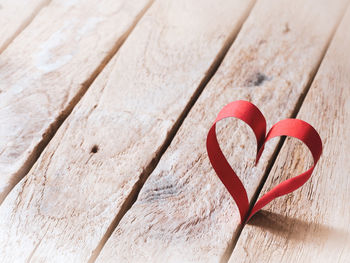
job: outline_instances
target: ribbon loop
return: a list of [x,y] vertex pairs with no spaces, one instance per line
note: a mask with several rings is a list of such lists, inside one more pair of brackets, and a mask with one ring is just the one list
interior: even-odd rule
[[218,142],[216,134],[216,123],[225,118],[232,117],[240,119],[249,125],[252,129],[255,135],[257,142],[257,153],[259,148],[263,146],[266,130],[266,122],[264,116],[256,106],[249,102],[245,101],[234,101],[225,106],[219,113],[214,123],[210,129],[208,134],[206,143],[208,155],[211,163],[216,173],[235,201],[239,210],[242,223],[249,210],[249,203],[246,191],[241,181],[230,165],[222,152]]
[[[272,127],[266,137],[266,121],[263,115],[255,105],[247,101],[233,101],[225,106],[219,113],[208,133],[206,144],[209,159],[216,173],[235,201],[239,210],[241,219],[241,223],[245,223],[258,211],[274,199],[281,196],[289,193],[301,187],[310,177],[322,153],[322,142],[320,137],[316,130],[309,124],[304,121],[296,119],[286,119],[278,122]],[[249,202],[246,190],[241,181],[230,165],[222,152],[217,140],[216,131],[216,123],[221,120],[228,117],[232,117],[240,119],[250,126],[253,131],[257,141],[257,152],[256,163],[257,163],[264,149],[264,146],[267,141],[275,137],[284,136],[294,137],[302,141],[308,148],[311,152],[314,160],[313,166],[305,172],[295,177],[289,179],[279,184],[260,198],[256,203],[249,214]]]

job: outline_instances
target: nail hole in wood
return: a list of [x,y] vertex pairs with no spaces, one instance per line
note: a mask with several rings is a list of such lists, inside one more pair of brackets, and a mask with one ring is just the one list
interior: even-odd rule
[[290,28],[288,23],[286,23],[284,28],[283,33],[287,33],[290,32]]
[[91,149],[91,153],[97,153],[99,149],[100,148],[96,145],[94,145]]

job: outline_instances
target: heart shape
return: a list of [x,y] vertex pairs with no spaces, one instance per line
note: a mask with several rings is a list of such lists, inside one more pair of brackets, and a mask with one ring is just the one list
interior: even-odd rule
[[[209,159],[216,173],[235,201],[239,210],[242,224],[246,223],[253,215],[266,205],[276,198],[289,193],[301,187],[310,177],[322,153],[322,142],[318,133],[311,125],[304,121],[297,119],[287,119],[280,121],[273,125],[266,136],[266,121],[263,115],[255,105],[247,101],[240,100],[232,102],[226,105],[219,113],[208,133],[206,143]],[[230,165],[222,152],[216,137],[216,123],[221,120],[230,117],[237,118],[248,124],[253,131],[257,141],[257,150],[256,165],[262,153],[266,142],[275,137],[284,136],[288,136],[296,138],[302,141],[308,148],[311,152],[314,160],[313,166],[305,172],[295,177],[289,179],[279,184],[265,194],[256,202],[251,211],[249,211],[249,203],[246,190],[241,181]]]

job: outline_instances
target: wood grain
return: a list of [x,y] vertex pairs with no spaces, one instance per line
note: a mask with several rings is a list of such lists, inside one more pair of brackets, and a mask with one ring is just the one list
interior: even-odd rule
[[[96,262],[215,262],[228,259],[236,236],[239,231],[239,214],[232,199],[211,168],[206,152],[205,143],[207,133],[219,110],[230,101],[241,99],[250,100],[259,107],[267,118],[269,127],[276,121],[291,115],[320,62],[336,27],[343,13],[346,1],[333,1],[331,6],[329,1],[282,1],[265,0],[258,1],[222,64],[197,101],[157,166],[144,185],[136,201],[120,222],[98,257]],[[258,166],[253,168],[256,145],[251,131],[243,125],[237,126],[238,121],[219,122],[219,139],[223,149],[238,175],[242,178],[250,199],[256,190],[279,140],[268,143]]]
[[43,9],[33,21],[0,56],[0,172],[1,176],[0,185],[0,203],[17,182],[27,173],[55,131],[87,89],[92,81],[119,47],[134,24],[150,2],[149,0],[102,0],[79,0],[75,1],[63,0],[57,0],[52,2],[47,8]]
[[3,51],[20,32],[28,25],[39,11],[46,5],[51,1],[49,0],[0,0],[0,5],[0,55]]
[[0,253],[4,262],[14,259],[21,261],[77,262],[93,260],[132,200],[141,184],[154,166],[162,151],[174,132],[173,128],[179,123],[187,106],[206,80],[210,77],[224,53],[228,48],[253,2],[236,0],[230,1],[192,0],[177,1],[168,0],[156,2],[147,12],[130,35],[113,60],[112,73],[103,76],[104,80],[93,84],[78,105],[60,128],[30,172],[11,192],[0,207]]
[[[319,131],[324,144],[323,154],[310,180],[300,190],[276,200],[253,218],[250,224],[245,227],[241,235],[231,258],[230,262],[266,262],[349,262],[350,256],[350,216],[349,211],[350,189],[350,157],[349,153],[350,143],[347,137],[350,132],[350,106],[349,102],[350,92],[349,88],[350,78],[350,32],[348,26],[350,22],[350,8],[347,13],[334,39],[297,117],[309,122]],[[307,148],[294,140],[289,140],[284,144],[264,187],[263,192],[282,181],[303,171],[313,163]]]

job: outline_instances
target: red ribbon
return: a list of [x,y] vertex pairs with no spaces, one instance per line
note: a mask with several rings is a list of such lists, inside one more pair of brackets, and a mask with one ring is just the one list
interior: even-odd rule
[[[271,128],[266,137],[266,121],[263,115],[257,107],[250,102],[241,100],[232,102],[225,106],[219,113],[208,133],[206,145],[209,158],[212,165],[216,173],[235,201],[239,210],[241,219],[241,223],[245,223],[258,211],[274,199],[281,196],[289,193],[301,187],[310,177],[322,153],[322,142],[318,133],[311,125],[304,121],[297,119],[286,119],[278,122]],[[250,126],[254,133],[257,141],[257,151],[256,162],[257,164],[264,149],[264,144],[269,140],[275,137],[282,136],[289,136],[294,137],[302,141],[308,147],[312,154],[314,161],[314,165],[307,171],[295,177],[289,179],[279,184],[260,198],[249,213],[249,203],[246,190],[241,181],[232,168],[226,159],[220,148],[216,135],[216,123],[221,120],[228,117],[232,117],[240,119]]]

